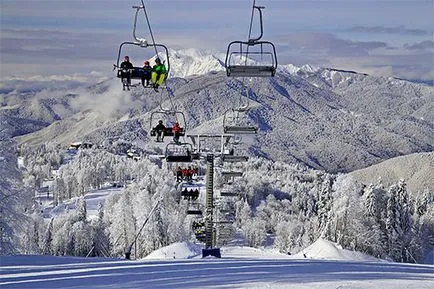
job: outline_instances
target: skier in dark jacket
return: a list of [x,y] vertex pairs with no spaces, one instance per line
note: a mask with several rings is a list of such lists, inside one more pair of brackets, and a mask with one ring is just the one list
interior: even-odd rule
[[[134,68],[132,63],[129,60],[129,56],[125,56],[123,61],[120,66],[121,70],[121,80],[123,84],[123,89],[124,91],[126,86],[128,90],[130,90],[131,80],[131,69],[133,69]],[[126,79],[126,83],[125,81]]]
[[164,125],[162,120],[159,120],[159,122],[157,126],[153,128],[157,135],[157,142],[163,142],[164,138],[164,132],[166,129],[166,127]]
[[151,78],[152,71],[152,67],[150,65],[149,61],[144,61],[143,71],[142,80],[142,86],[146,87],[145,86],[145,82],[147,87],[148,85],[149,87]]

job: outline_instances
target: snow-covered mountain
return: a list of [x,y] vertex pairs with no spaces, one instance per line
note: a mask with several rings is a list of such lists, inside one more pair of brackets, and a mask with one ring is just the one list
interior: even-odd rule
[[405,180],[408,190],[412,192],[420,192],[425,190],[434,188],[434,152],[429,152],[427,153],[419,153],[393,158],[367,168],[354,171],[349,174],[356,179],[366,184],[370,183],[375,184],[380,182],[386,186],[390,186],[401,179]]
[[[171,51],[172,78],[167,82],[174,92],[174,103],[187,119],[188,132],[222,132],[223,118],[226,111],[248,101],[251,108],[248,114],[249,120],[259,123],[260,131],[247,145],[251,153],[275,160],[279,159],[291,162],[300,162],[312,167],[334,172],[345,172],[366,167],[393,157],[418,152],[428,152],[434,150],[434,88],[398,79],[375,77],[354,72],[323,68],[314,68],[307,65],[299,68],[292,65],[281,65],[275,78],[235,79],[226,77],[222,63],[223,55],[213,55],[193,50]],[[48,139],[66,144],[81,139],[91,140],[97,143],[105,143],[120,139],[147,147],[151,113],[158,110],[160,102],[164,100],[163,107],[170,107],[167,93],[156,93],[151,90],[136,86],[131,93],[122,91],[118,79],[113,78],[89,88],[67,93],[63,91],[53,92],[49,95],[39,96],[46,103],[53,103],[52,112],[41,106],[30,106],[27,99],[22,101],[25,113],[18,114],[20,122],[34,122],[53,123],[42,130],[34,126],[35,133],[20,136],[18,141],[38,143]],[[1,109],[2,115],[15,113],[16,109]],[[7,94],[2,97],[7,106],[11,96]],[[249,87],[247,96],[245,86]],[[29,132],[27,128],[22,134]]]

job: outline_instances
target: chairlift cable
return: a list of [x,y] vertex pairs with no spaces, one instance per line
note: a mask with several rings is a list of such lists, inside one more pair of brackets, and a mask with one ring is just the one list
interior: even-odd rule
[[253,5],[252,9],[251,18],[249,30],[249,33],[248,40],[250,40],[252,30],[253,22],[254,14],[255,0],[253,0]]
[[[145,17],[149,30],[152,42],[152,44],[154,47],[157,59],[159,57],[157,48],[155,44],[155,40],[154,37],[150,23],[146,8],[144,2],[144,0],[141,0],[141,1],[143,8]],[[176,110],[171,96],[172,92],[171,90],[166,83],[166,87],[168,91],[168,94],[170,102],[172,108],[172,112]]]
[[152,43],[154,47],[156,55],[156,57],[158,57],[158,53],[153,34],[149,19],[144,2],[144,0],[141,0],[141,2],[143,7],[145,18],[150,32],[151,40],[152,38]]
[[[248,41],[250,41],[251,37],[252,30],[253,26],[254,13],[255,7],[255,0],[253,0],[253,4],[252,9],[251,17],[249,29]],[[246,55],[245,60],[245,65],[247,65],[247,57],[249,50],[248,52],[249,47],[247,47]]]

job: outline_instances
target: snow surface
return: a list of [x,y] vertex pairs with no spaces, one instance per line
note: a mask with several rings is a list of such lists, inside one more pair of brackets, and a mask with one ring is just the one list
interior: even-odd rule
[[[92,190],[86,193],[84,197],[86,204],[87,214],[89,219],[95,218],[97,216],[99,208],[104,205],[106,198],[111,195],[121,193],[124,188],[112,187],[107,187],[97,190]],[[44,218],[51,218],[65,213],[70,210],[75,210],[79,198],[74,198],[63,201],[60,205],[54,206],[52,201],[52,197],[47,200],[46,197],[39,197],[39,201],[43,203],[43,214]]]
[[364,254],[360,252],[347,250],[342,248],[341,246],[323,239],[319,239],[311,245],[301,252],[294,255],[295,258],[325,259],[332,260],[346,260],[369,261],[381,261],[374,257]]
[[[390,289],[400,288],[417,289],[434,288],[434,266],[383,262],[370,262],[371,258],[354,260],[353,256],[331,243],[320,239],[306,250],[312,259],[298,259],[294,256],[289,256],[270,251],[244,247],[222,247],[222,259],[212,258],[200,258],[201,246],[189,243],[176,243],[156,251],[143,260],[136,261],[102,258],[86,258],[25,255],[1,257],[1,274],[0,285],[1,289],[12,288],[137,288],[287,288],[307,289],[332,288],[349,289],[376,288]],[[321,260],[315,257],[323,258],[328,255],[328,260]]]
[[434,188],[434,152],[427,152],[425,153],[419,153],[393,158],[369,167],[351,172],[349,175],[366,184],[375,184],[381,181],[386,187],[398,182],[401,178],[405,180],[408,189],[412,192],[416,192]]

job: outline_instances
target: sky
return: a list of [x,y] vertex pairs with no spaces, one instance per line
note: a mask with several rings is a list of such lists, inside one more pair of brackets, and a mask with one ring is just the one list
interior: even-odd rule
[[[276,44],[279,64],[293,64],[299,66],[306,64],[318,67],[329,67],[356,71],[373,75],[388,76],[434,83],[433,0],[256,0],[257,5],[265,6],[264,15],[264,39]],[[98,74],[111,75],[120,44],[125,41],[132,41],[133,6],[142,4],[140,0],[0,0],[1,20],[0,47],[1,75],[2,80],[21,77],[85,74],[93,75]],[[247,40],[252,6],[252,0],[144,0],[156,42],[161,43],[172,49],[187,49],[192,48],[225,54],[228,43],[234,40]],[[142,12],[139,16],[138,35],[150,39]],[[254,24],[254,34],[258,30]]]

